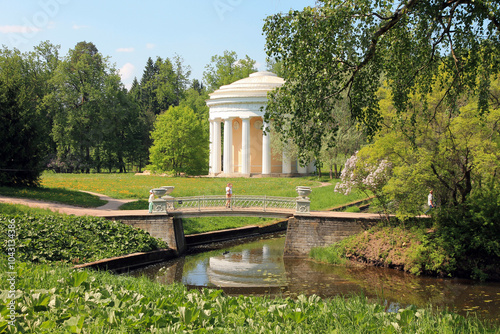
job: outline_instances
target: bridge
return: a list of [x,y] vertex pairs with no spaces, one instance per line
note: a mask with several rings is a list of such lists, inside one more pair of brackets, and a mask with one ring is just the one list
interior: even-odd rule
[[[147,214],[135,212],[123,212],[118,215],[108,215],[106,219],[119,220],[126,224],[148,231],[152,236],[161,238],[167,242],[170,248],[174,249],[178,254],[184,253],[188,246],[184,232],[182,219],[186,218],[210,216],[230,216],[239,217],[243,216],[284,218],[286,222],[278,224],[287,229],[284,256],[306,256],[312,248],[332,244],[350,235],[362,232],[380,221],[381,216],[377,214],[354,213],[340,212],[310,211],[310,200],[306,196],[311,192],[309,187],[306,192],[299,192],[299,197],[251,196],[234,195],[230,200],[223,196],[211,196],[175,197],[165,196],[153,200],[153,214]],[[241,229],[211,232],[204,236],[200,235],[196,238],[210,240],[217,240],[225,238],[257,233],[258,226],[252,226]],[[189,236],[190,241],[195,236]]]
[[165,197],[153,201],[153,214],[167,214],[176,218],[185,218],[215,216],[239,217],[244,216],[279,218],[288,218],[297,213],[307,214],[310,209],[310,202],[308,198],[302,197],[293,198],[289,197],[263,196],[247,196],[235,195],[228,199],[224,196],[212,195],[214,196],[203,196],[181,197],[176,198],[170,197]]

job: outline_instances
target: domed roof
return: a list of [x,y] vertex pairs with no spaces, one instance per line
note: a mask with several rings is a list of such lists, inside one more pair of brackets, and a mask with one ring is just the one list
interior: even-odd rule
[[210,94],[210,100],[219,99],[239,97],[267,97],[267,92],[276,88],[284,84],[284,79],[279,77],[273,73],[265,71],[252,73],[249,77],[234,82],[228,85],[221,86],[219,89]]

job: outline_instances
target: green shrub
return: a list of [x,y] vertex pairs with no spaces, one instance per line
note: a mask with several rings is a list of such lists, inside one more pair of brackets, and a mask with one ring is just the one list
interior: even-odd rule
[[[87,262],[110,257],[145,251],[149,251],[168,247],[163,241],[153,238],[146,232],[121,223],[100,218],[88,216],[81,217],[57,215],[52,216],[46,215],[10,215],[0,214],[0,233],[7,236],[8,230],[14,230],[16,234],[16,261],[48,262],[59,261],[77,263]],[[4,238],[1,246],[5,253],[8,247],[8,238]],[[11,223],[15,223],[15,229],[9,228]]]
[[498,268],[500,263],[500,182],[491,181],[489,186],[479,189],[468,198],[461,206],[450,208],[443,208],[437,211],[435,216],[436,228],[435,244],[441,245],[446,252],[453,255],[456,263],[461,265],[457,270],[478,279],[485,279],[488,271],[499,276]]

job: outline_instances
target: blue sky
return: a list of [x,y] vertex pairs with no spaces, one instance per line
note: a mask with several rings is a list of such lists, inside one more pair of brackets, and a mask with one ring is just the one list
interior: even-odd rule
[[124,0],[120,1],[108,0],[0,0],[0,44],[23,51],[30,51],[42,41],[48,40],[53,44],[61,46],[60,53],[62,57],[80,41],[92,42],[104,56],[110,56],[110,62],[120,69],[123,82],[128,88],[134,77],[141,78],[148,57],[172,58],[176,53],[184,59],[184,64],[190,66],[192,72],[190,79],[202,80],[203,72],[213,55],[222,55],[225,50],[235,51],[240,59],[246,55],[257,61],[258,70],[265,70],[265,54],[264,50],[265,38],[262,34],[263,19],[275,13],[316,5],[314,0],[144,0],[140,1]]

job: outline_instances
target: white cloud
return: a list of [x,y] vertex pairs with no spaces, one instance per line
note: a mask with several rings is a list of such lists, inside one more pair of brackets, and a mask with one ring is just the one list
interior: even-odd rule
[[132,79],[134,75],[135,71],[135,67],[132,63],[127,63],[119,69],[119,73],[127,89],[131,88]]
[[75,30],[86,29],[84,28],[89,28],[89,26],[83,25],[81,25],[73,24],[72,28]]
[[157,46],[155,44],[151,43],[147,43],[146,46],[147,49],[153,49]]
[[37,32],[41,30],[41,29],[31,26],[8,25],[3,25],[5,26],[0,26],[0,32],[5,34],[14,33],[23,33],[21,34]]
[[133,52],[136,50],[132,47],[128,48],[120,48],[116,49],[116,52],[126,52],[131,53],[129,52]]

